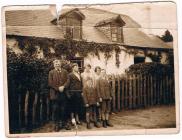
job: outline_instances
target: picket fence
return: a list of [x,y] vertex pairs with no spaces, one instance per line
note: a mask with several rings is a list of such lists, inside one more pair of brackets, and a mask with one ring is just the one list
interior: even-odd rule
[[[133,109],[149,107],[156,105],[169,104],[175,104],[174,75],[175,74],[171,73],[170,74],[158,75],[154,74],[154,75],[131,74],[117,75],[109,75],[111,84],[113,98],[112,99],[112,111],[120,111],[128,109]],[[24,95],[20,94],[17,94],[17,98],[13,99],[12,100],[10,95],[10,100],[13,101],[12,104],[13,108],[9,108],[9,112],[17,108],[17,111],[14,111],[14,114],[11,114],[10,119],[10,131],[13,133],[22,132],[23,128],[32,128],[39,127],[46,122],[51,120],[51,103],[48,97],[48,95],[36,93],[31,93],[31,91],[27,91]]]

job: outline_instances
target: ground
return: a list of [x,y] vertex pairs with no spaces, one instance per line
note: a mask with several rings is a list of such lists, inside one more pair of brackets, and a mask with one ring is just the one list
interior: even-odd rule
[[[113,123],[114,127],[102,128],[104,127],[98,128],[92,127],[91,131],[92,130],[113,130],[139,129],[166,128],[175,128],[176,126],[176,119],[175,106],[173,105],[167,105],[163,106],[158,106],[142,109],[131,110],[127,110],[119,112],[116,114],[112,114],[111,117],[111,122]],[[41,127],[37,129],[33,130],[33,132],[37,133],[37,132],[41,133],[42,132],[52,132],[53,130],[53,123],[50,122]],[[86,125],[84,122],[83,124],[78,126],[78,131],[84,131],[88,129],[86,129]],[[74,132],[76,130],[73,126],[72,130],[68,130]],[[67,131],[65,130],[59,130],[62,131]]]

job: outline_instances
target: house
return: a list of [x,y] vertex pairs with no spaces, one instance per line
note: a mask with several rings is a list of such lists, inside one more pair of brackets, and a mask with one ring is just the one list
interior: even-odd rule
[[[13,48],[17,48],[16,51],[21,52],[19,49],[20,43],[18,38],[24,39],[30,38],[39,39],[50,40],[50,42],[56,40],[63,41],[68,38],[77,42],[83,42],[90,43],[92,47],[93,44],[98,45],[103,49],[106,49],[102,46],[111,46],[109,50],[102,51],[98,50],[97,55],[92,52],[86,54],[88,55],[83,55],[78,50],[70,60],[78,63],[81,69],[83,68],[84,64],[89,63],[93,68],[99,66],[106,69],[109,74],[113,73],[118,74],[124,73],[127,68],[131,65],[136,63],[157,61],[156,59],[152,59],[157,57],[160,62],[165,64],[168,63],[168,53],[173,52],[173,48],[155,36],[146,34],[142,31],[142,27],[135,21],[129,16],[110,12],[108,11],[92,8],[85,8],[63,9],[58,16],[54,16],[52,11],[50,10],[50,6],[47,6],[47,9],[6,11],[5,15],[6,23],[7,46]],[[54,54],[55,52],[53,43],[46,46],[50,49],[50,52]],[[45,57],[39,46],[35,46],[38,48],[39,58]],[[93,49],[97,49],[95,46]],[[91,50],[92,48],[88,48]]]

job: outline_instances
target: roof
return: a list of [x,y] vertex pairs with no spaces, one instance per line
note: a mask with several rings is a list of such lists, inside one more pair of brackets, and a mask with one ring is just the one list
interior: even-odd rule
[[55,17],[55,13],[53,14],[50,9],[46,9],[40,10],[42,9],[32,10],[28,10],[22,9],[24,10],[16,10],[6,11],[5,14],[6,30],[6,34],[9,35],[29,36],[36,37],[42,37],[60,39],[58,38],[63,38],[63,34],[59,31],[59,28],[51,23],[50,21],[54,19]]
[[95,27],[97,27],[110,23],[114,21],[116,21],[120,22],[120,23],[122,26],[126,24],[125,23],[122,19],[120,15],[117,15],[117,16],[103,20],[95,24]]
[[[105,21],[105,22],[118,17],[120,17],[125,24],[123,27],[123,31],[124,41],[123,45],[130,46],[150,48],[162,48],[166,49],[171,48],[166,44],[162,42],[164,41],[157,41],[153,37],[149,36],[140,30],[141,26],[131,18],[129,16],[110,12],[108,11],[92,8],[75,8],[73,9],[65,9],[61,10],[59,18],[64,17],[64,16],[72,11],[76,12],[84,19],[82,25],[82,31],[83,33],[82,38],[87,41],[89,42],[104,43],[108,43],[112,44],[113,43],[110,39],[97,29],[96,29],[95,25],[100,24]],[[6,26],[7,35],[16,35],[25,36],[42,37],[60,39],[64,39],[64,36],[62,32],[59,28],[58,25],[51,24],[51,21],[55,20],[55,18],[51,13],[49,10],[29,10],[25,11],[14,11],[6,13],[6,22],[7,28]],[[19,20],[15,20],[15,18],[17,19]]]

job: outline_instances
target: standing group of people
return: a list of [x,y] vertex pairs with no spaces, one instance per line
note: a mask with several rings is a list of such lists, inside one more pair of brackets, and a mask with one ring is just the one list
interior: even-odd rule
[[109,115],[111,108],[111,99],[112,101],[111,89],[108,77],[106,74],[106,70],[99,67],[95,67],[95,73],[91,71],[91,65],[89,64],[86,65],[83,73],[80,74],[78,64],[72,64],[72,72],[68,73],[65,69],[62,68],[60,60],[57,59],[53,61],[54,69],[49,72],[48,82],[50,89],[50,99],[52,103],[52,113],[55,126],[55,131],[59,131],[61,128],[65,128],[67,130],[71,130],[70,119],[72,124],[76,124],[81,125],[80,118],[81,111],[84,109],[87,126],[87,129],[91,129],[91,122],[93,122],[95,127],[99,128],[101,125],[106,128],[108,126],[113,127],[109,120]]

